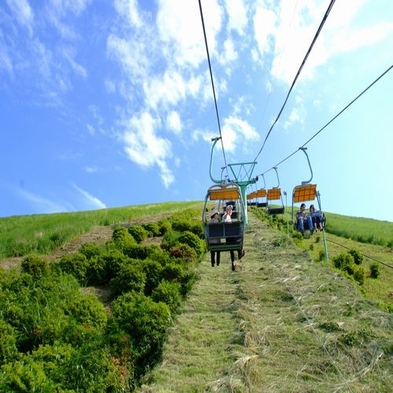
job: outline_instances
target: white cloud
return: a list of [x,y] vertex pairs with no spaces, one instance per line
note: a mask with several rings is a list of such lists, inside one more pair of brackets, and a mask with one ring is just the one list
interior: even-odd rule
[[222,129],[222,138],[225,151],[230,152],[234,152],[240,149],[244,150],[248,144],[245,142],[256,141],[260,139],[259,135],[253,127],[246,121],[238,117],[230,116],[227,118],[225,118]]
[[263,3],[259,3],[256,8],[253,20],[254,33],[255,37],[261,57],[263,58],[266,54],[272,50],[273,44],[273,36],[276,32],[275,24],[277,20],[276,15],[273,11],[266,8]]
[[244,35],[245,31],[248,22],[247,15],[247,10],[245,5],[242,0],[225,0],[225,8],[228,14],[229,18],[228,25],[228,29],[236,31],[240,36]]
[[[306,54],[326,12],[328,5],[324,2],[307,0],[298,4],[294,7],[288,0],[282,0],[277,10],[277,18],[273,17],[273,11],[262,6],[257,10],[254,23],[258,19],[259,27],[256,31],[256,38],[261,56],[268,53],[273,53],[274,57],[271,68],[271,75],[281,81],[291,84]],[[331,11],[314,45],[310,55],[302,71],[301,78],[312,79],[316,68],[326,63],[331,59],[340,54],[348,54],[366,46],[379,42],[393,32],[393,23],[379,21],[367,26],[363,26],[361,21],[357,21],[356,17],[362,7],[368,3],[364,0],[360,0],[354,3],[344,2],[336,2]]]
[[176,134],[180,134],[182,130],[182,124],[181,119],[179,113],[173,110],[171,111],[170,111],[167,117],[167,127]]
[[34,13],[29,4],[27,0],[7,0],[7,4],[16,18],[19,24],[27,28],[31,36],[33,31]]
[[175,180],[165,161],[172,157],[171,150],[172,146],[170,141],[159,136],[156,132],[156,128],[159,120],[155,120],[149,112],[143,112],[139,117],[134,116],[125,124],[126,130],[123,135],[124,148],[130,160],[143,167],[147,168],[156,165],[159,167],[161,177],[165,186],[167,187]]
[[26,200],[34,205],[34,209],[39,212],[47,214],[51,213],[60,212],[64,212],[68,210],[65,207],[57,202],[55,202],[40,196],[27,191],[22,189],[17,190],[19,196]]
[[[165,46],[166,55],[167,61],[180,66],[190,66],[196,69],[206,58],[206,51],[204,45],[202,27],[199,13],[198,3],[195,1],[161,0],[158,4],[157,23],[157,28],[160,39]],[[214,4],[209,4],[209,8],[213,10],[217,10],[217,2],[213,1]],[[214,34],[214,28],[210,27],[210,32]]]
[[293,108],[290,114],[284,124],[284,129],[287,129],[294,125],[294,123],[301,122],[301,117],[297,108]]
[[106,207],[106,205],[97,198],[88,193],[88,192],[73,184],[73,187],[82,195],[83,199],[82,203],[83,205],[83,210],[86,209],[90,210],[107,208]]
[[137,0],[115,0],[115,6],[119,14],[123,16],[129,23],[137,28],[141,28],[142,27],[144,22],[143,21],[139,13],[138,8],[138,4]]
[[98,171],[99,170],[95,167],[88,166],[84,167],[85,172],[90,173],[94,173]]
[[177,105],[179,101],[184,100],[187,94],[187,82],[181,73],[177,72],[166,71],[163,75],[158,75],[150,80],[146,80],[143,84],[143,88],[145,93],[145,99],[146,105],[156,110],[157,110],[160,105],[160,112],[163,109],[168,109],[168,107]]

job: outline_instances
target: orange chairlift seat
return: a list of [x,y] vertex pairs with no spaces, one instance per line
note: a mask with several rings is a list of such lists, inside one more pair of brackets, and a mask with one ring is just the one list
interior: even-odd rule
[[292,193],[292,220],[296,229],[296,224],[294,214],[294,203],[302,203],[317,200],[319,209],[314,214],[316,217],[317,215],[323,227],[325,224],[326,218],[321,208],[320,194],[317,189],[317,185],[310,183],[313,175],[311,165],[308,156],[306,152],[306,148],[303,147],[299,149],[305,153],[309,164],[311,174],[311,178],[307,181],[303,181],[301,185],[295,186]]
[[266,207],[267,205],[267,199],[266,201],[267,196],[267,192],[265,188],[263,188],[258,190],[257,190],[256,194],[256,198],[264,198],[264,201],[259,202],[258,200],[256,204],[257,206],[258,207]]
[[[281,192],[281,190],[278,186],[277,188],[268,189],[267,194],[268,205],[268,209],[267,211],[269,215],[282,214],[283,214],[285,210]],[[278,201],[279,199],[282,206],[278,207],[274,205],[272,207],[271,201]]]
[[[221,185],[215,184],[207,190],[202,216],[202,220],[206,244],[209,251],[220,251],[243,250],[244,230],[245,225],[244,220],[244,204],[242,198],[240,187],[235,183],[228,183]],[[210,222],[211,214],[215,209],[219,212],[225,209],[228,204],[233,205],[232,222],[222,222],[223,213],[220,214],[220,222],[214,223]]]
[[247,195],[247,205],[252,206],[256,206],[256,202],[252,201],[256,198],[256,194],[258,194],[254,191],[255,192],[252,192],[248,194]]
[[[285,210],[281,191],[280,187],[280,183],[278,174],[277,167],[272,167],[275,171],[277,178],[278,185],[277,186],[267,190],[267,212],[270,216],[271,215],[283,214]],[[277,206],[277,201],[279,200],[281,206]],[[275,205],[274,203],[273,205],[271,201],[276,201]]]

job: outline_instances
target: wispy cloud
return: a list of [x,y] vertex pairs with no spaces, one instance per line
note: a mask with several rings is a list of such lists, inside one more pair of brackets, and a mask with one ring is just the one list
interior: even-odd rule
[[88,210],[101,209],[106,208],[106,205],[96,197],[92,196],[91,194],[74,184],[73,185],[73,186],[78,192],[82,197],[82,200],[79,201],[78,205],[84,205],[82,206],[84,207],[79,210]]
[[17,192],[18,196],[32,204],[34,211],[41,213],[46,213],[46,214],[58,212],[64,212],[68,211],[67,206],[35,194],[31,192],[27,191],[23,189],[18,189]]

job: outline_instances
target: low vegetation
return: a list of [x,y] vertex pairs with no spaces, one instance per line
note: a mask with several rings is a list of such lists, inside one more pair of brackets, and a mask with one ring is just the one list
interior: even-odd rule
[[[250,211],[251,224],[246,233],[246,257],[236,266],[236,272],[230,271],[229,254],[223,253],[222,266],[211,268],[204,241],[200,218],[200,203],[190,202],[137,207],[84,213],[65,215],[31,216],[0,219],[0,227],[10,232],[0,236],[8,244],[17,231],[11,224],[30,228],[33,232],[15,240],[13,248],[1,248],[2,258],[19,256],[21,263],[14,268],[0,269],[0,391],[129,392],[183,392],[214,391],[218,392],[287,391],[364,391],[388,392],[392,383],[393,367],[392,308],[392,250],[389,231],[381,228],[392,228],[393,223],[381,223],[378,234],[381,244],[354,241],[356,226],[345,237],[338,236],[340,221],[328,218],[328,234],[329,254],[324,253],[326,240],[321,232],[305,239],[294,231],[286,218],[265,215],[262,209]],[[42,231],[42,238],[55,240],[61,227],[72,228],[73,219],[76,227],[66,235],[68,242],[97,225],[109,226],[111,235],[105,242],[83,242],[71,252],[58,254],[52,259],[47,254],[64,244],[64,240],[39,248],[36,233]]]
[[42,214],[27,216],[13,216],[0,219],[0,258],[23,256],[33,252],[41,254],[48,254],[65,243],[84,233],[89,232],[94,226],[112,226],[143,219],[147,216],[167,215],[172,214],[189,207],[195,206],[196,202],[174,202],[168,203],[143,205],[118,208],[103,209],[90,211],[70,213]]

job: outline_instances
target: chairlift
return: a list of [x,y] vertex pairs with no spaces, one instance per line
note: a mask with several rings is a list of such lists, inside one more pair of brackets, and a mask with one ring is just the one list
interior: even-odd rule
[[[317,189],[317,185],[311,183],[313,177],[313,173],[309,158],[306,151],[305,147],[298,148],[303,151],[307,158],[310,170],[311,176],[309,180],[304,181],[299,185],[294,187],[292,194],[292,221],[295,229],[297,229],[297,223],[295,219],[295,204],[298,203],[302,204],[302,203],[316,200],[318,204],[318,210],[316,210],[315,215],[319,220],[324,229],[326,218],[321,207],[320,193]],[[315,228],[304,228],[313,231]]]
[[[245,221],[244,223],[245,210],[242,196],[240,188],[236,183],[229,183],[225,184],[216,184],[210,187],[207,191],[202,216],[202,220],[206,244],[209,251],[239,251],[243,250],[244,232]],[[222,222],[223,211],[230,203],[233,207],[232,222]],[[219,222],[210,222],[212,212],[219,211]]]
[[248,194],[247,195],[247,205],[250,206],[256,206],[257,204],[256,200],[255,202],[254,200],[255,200],[257,196],[257,192],[255,191],[253,192],[252,192]]
[[[277,186],[267,190],[267,212],[270,216],[271,215],[283,214],[285,210],[284,203],[281,191],[279,178],[278,174],[277,167],[273,167],[276,173],[278,184]],[[274,204],[273,204],[272,200],[276,202]],[[278,203],[281,206],[277,206]],[[277,202],[278,200],[280,203]]]

